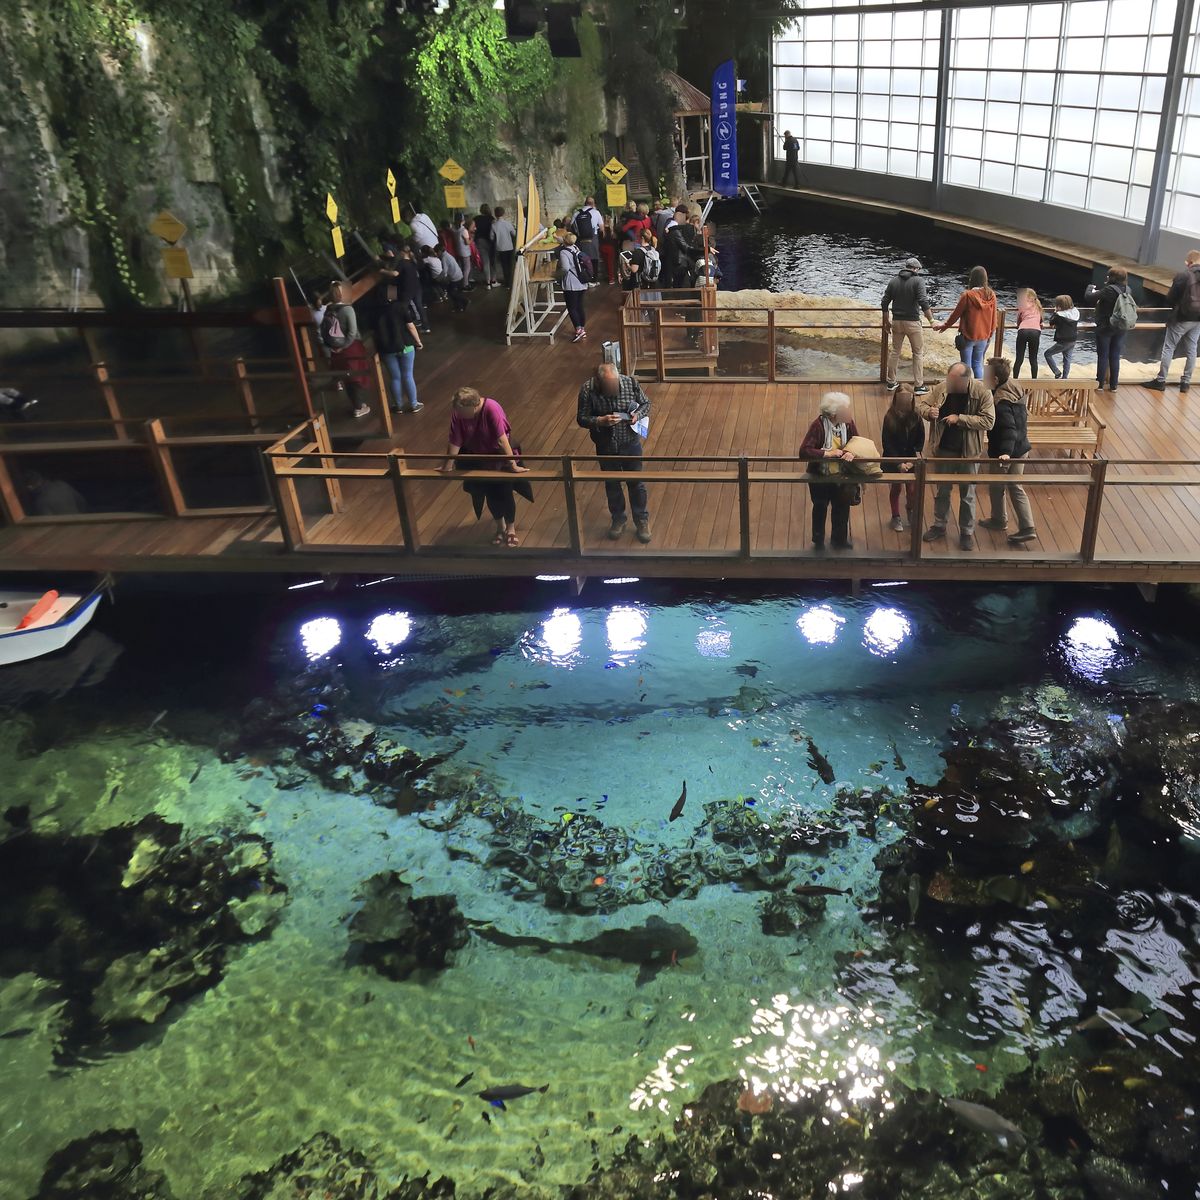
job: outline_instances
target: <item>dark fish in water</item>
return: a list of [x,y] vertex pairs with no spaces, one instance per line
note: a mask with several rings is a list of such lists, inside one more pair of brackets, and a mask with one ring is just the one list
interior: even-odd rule
[[1112,1009],[1100,1008],[1092,1015],[1074,1026],[1075,1031],[1083,1033],[1112,1030],[1122,1024],[1135,1025],[1147,1019],[1147,1014],[1138,1009],[1122,1007]]
[[455,1085],[455,1089],[460,1089],[473,1078],[474,1072],[471,1072],[461,1078]]
[[490,1124],[491,1120],[490,1115],[485,1111],[481,1112],[482,1119],[486,1122]]
[[535,1093],[547,1093],[549,1084],[538,1087],[530,1087],[519,1084],[510,1084],[484,1090],[476,1094],[482,1099],[502,1107],[504,1102],[519,1098]]
[[836,780],[836,775],[828,759],[820,752],[811,736],[807,737],[808,756],[807,760],[810,768],[816,771],[825,784],[833,784]]
[[0,1035],[0,1040],[21,1038],[33,1034],[35,1031],[33,1027],[21,1027],[7,1031]]
[[1003,1147],[1007,1148],[1010,1143],[1019,1148],[1024,1147],[1026,1139],[1019,1127],[992,1109],[979,1104],[954,1098],[945,1098],[944,1101],[957,1118],[977,1129],[994,1136]]
[[753,679],[757,676],[759,669],[757,666],[750,664],[742,664],[734,668],[736,674]]
[[117,783],[112,789],[108,797],[106,802],[110,803],[114,800],[118,793],[121,785]]
[[906,891],[906,896],[910,914],[910,924],[916,922],[923,887],[920,875],[915,873],[909,876]]
[[893,738],[890,744],[893,751],[893,763],[897,771],[906,771],[907,767],[899,752],[896,742]]
[[195,783],[202,770],[203,764],[199,764],[195,769],[189,778],[189,784]]
[[644,702],[648,694],[644,692],[639,698],[639,703]]
[[823,896],[840,895],[849,896],[853,893],[849,889],[841,889],[819,885],[798,885],[791,889],[792,893],[801,896]]
[[507,934],[487,924],[468,923],[480,937],[495,944],[513,948],[528,947],[543,952],[557,951],[574,952],[638,965],[637,987],[653,979],[663,968],[697,953],[700,944],[684,926],[663,921],[660,917],[650,916],[643,925],[627,928],[609,929],[592,938],[571,942],[557,942],[534,936],[522,936]]
[[156,727],[168,714],[168,710],[161,710],[153,719],[147,727],[147,733],[152,732]]
[[681,817],[683,813],[687,795],[686,780],[682,783],[682,790],[680,795],[669,815],[669,821],[673,821]]

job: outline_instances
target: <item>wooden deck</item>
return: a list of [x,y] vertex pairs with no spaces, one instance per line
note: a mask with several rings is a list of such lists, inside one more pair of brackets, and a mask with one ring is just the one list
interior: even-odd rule
[[[1105,449],[1110,458],[1092,563],[1080,558],[1089,491],[1090,463],[1060,458],[1037,459],[1055,478],[1039,485],[1036,463],[1025,477],[1041,539],[1022,548],[1010,547],[1004,535],[978,529],[978,550],[959,551],[954,503],[948,540],[923,548],[920,561],[911,561],[911,534],[890,531],[886,485],[870,485],[852,516],[853,551],[815,555],[808,546],[808,491],[795,462],[749,464],[749,548],[741,546],[737,482],[704,482],[704,475],[732,469],[729,463],[647,464],[654,542],[643,548],[631,536],[609,543],[603,485],[587,469],[575,484],[582,554],[572,552],[562,483],[535,480],[535,502],[519,502],[520,550],[492,547],[490,520],[475,521],[458,479],[423,479],[408,483],[422,553],[405,554],[393,483],[385,473],[342,480],[343,511],[306,520],[304,547],[288,553],[275,515],[29,522],[0,531],[0,570],[65,570],[344,573],[467,576],[534,574],[883,579],[1200,581],[1200,395],[1156,394],[1132,384],[1100,397],[1094,406],[1109,426]],[[502,402],[527,455],[589,455],[591,442],[575,422],[576,392],[618,327],[616,289],[602,287],[590,293],[589,341],[503,345],[501,291],[481,296],[461,322],[437,308],[434,331],[416,365],[424,412],[397,418],[395,441],[366,438],[349,423],[333,427],[335,450],[380,453],[373,459],[337,458],[339,468],[383,467],[393,445],[412,455],[444,450],[451,392],[468,383]],[[793,456],[825,385],[674,382],[646,385],[653,402],[648,454],[659,456]],[[847,384],[860,432],[877,437],[888,394],[878,383]],[[1122,460],[1177,460],[1175,465],[1127,467]],[[1155,486],[1121,487],[1122,478],[1153,477]],[[988,516],[989,506],[981,485],[977,516]]]

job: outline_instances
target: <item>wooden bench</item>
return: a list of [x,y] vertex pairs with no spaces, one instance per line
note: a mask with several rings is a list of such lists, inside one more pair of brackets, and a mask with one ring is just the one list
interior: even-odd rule
[[1107,425],[1092,409],[1092,399],[1099,386],[1095,380],[1059,380],[1051,378],[1021,381],[1028,408],[1028,437],[1032,446],[1066,450],[1071,458],[1077,450],[1082,455],[1089,452],[1093,458],[1101,454]]

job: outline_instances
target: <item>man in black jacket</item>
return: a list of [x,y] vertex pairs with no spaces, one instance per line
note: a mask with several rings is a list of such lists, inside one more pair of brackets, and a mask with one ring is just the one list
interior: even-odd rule
[[1173,309],[1165,331],[1163,348],[1158,377],[1145,385],[1152,390],[1165,391],[1166,378],[1178,346],[1186,359],[1179,387],[1181,393],[1188,392],[1197,354],[1197,343],[1200,336],[1200,249],[1193,249],[1185,257],[1185,270],[1175,276],[1163,306]]
[[897,371],[903,340],[908,338],[913,362],[914,395],[923,395],[929,392],[923,381],[923,336],[920,320],[922,313],[932,328],[933,314],[928,300],[920,261],[914,257],[907,260],[903,268],[889,283],[882,298],[883,325],[885,334],[891,332],[892,346],[888,361],[886,386],[890,392],[898,388]]

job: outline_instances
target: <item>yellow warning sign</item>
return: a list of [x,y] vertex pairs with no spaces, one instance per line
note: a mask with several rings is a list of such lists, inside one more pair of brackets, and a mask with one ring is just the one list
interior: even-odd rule
[[439,170],[440,175],[451,182],[455,183],[462,179],[466,173],[464,169],[452,158],[448,158]]
[[327,193],[325,212],[331,225],[335,225],[337,221],[339,209],[337,204],[332,195]]
[[331,228],[331,235],[335,257],[341,259],[345,253],[341,227],[336,225]]
[[607,206],[610,208],[623,208],[627,202],[627,188],[625,184],[609,184],[606,186],[607,198]]
[[464,210],[467,204],[465,187],[461,185],[444,185],[444,192],[446,208],[453,210]]
[[385,180],[389,194],[393,197],[395,196],[396,188],[396,180],[391,169],[389,167]]
[[193,272],[188,251],[181,247],[162,247],[161,251],[163,266],[167,278],[183,280],[193,278]]
[[390,201],[391,215],[393,223],[398,224],[401,222],[401,209],[398,199],[393,195]]
[[601,168],[601,174],[610,182],[614,184],[620,183],[628,173],[627,169],[620,161],[613,157]]
[[187,227],[173,214],[165,210],[154,217],[149,226],[149,231],[171,245],[175,244],[187,231]]

